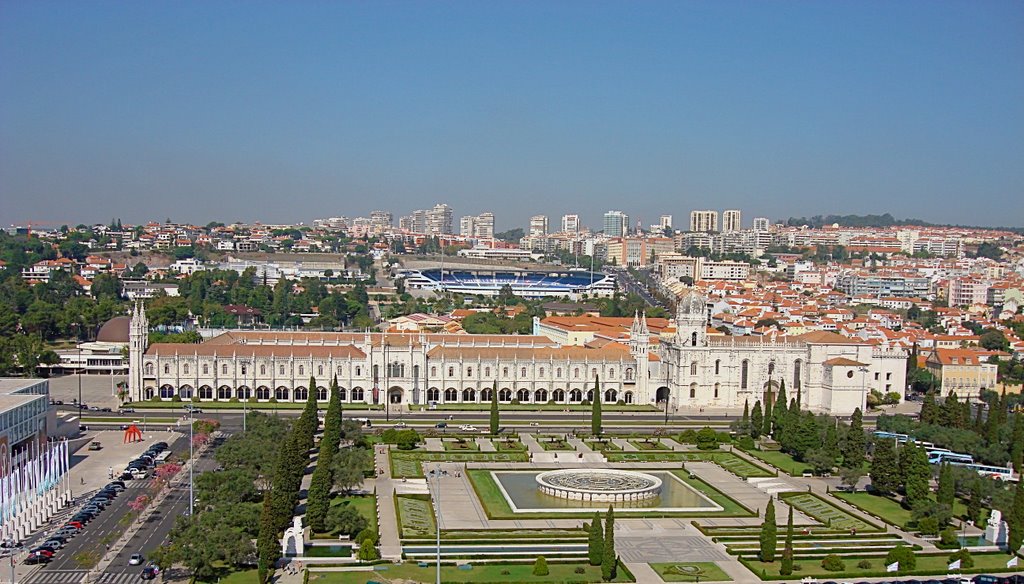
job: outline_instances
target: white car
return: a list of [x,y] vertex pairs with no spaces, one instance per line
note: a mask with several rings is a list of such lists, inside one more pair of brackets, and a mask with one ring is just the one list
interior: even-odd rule
[[139,553],[131,554],[129,561],[128,560],[129,565],[140,565],[144,560],[143,556]]
[[397,422],[392,426],[395,428],[406,428],[409,426],[404,422],[399,421],[401,422]]
[[477,427],[470,425],[461,425],[460,428],[461,431],[469,432],[473,432],[477,431]]

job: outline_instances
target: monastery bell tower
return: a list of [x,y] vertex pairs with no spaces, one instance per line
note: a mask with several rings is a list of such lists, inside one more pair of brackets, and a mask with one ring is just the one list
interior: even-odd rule
[[136,302],[132,310],[129,331],[129,385],[128,389],[130,398],[136,401],[142,400],[143,384],[143,356],[148,347],[148,319],[145,312],[144,304]]

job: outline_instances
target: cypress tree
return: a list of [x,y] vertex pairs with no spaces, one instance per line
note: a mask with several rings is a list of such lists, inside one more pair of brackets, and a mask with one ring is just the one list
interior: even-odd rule
[[824,451],[828,454],[833,461],[837,460],[840,457],[838,434],[835,421],[831,420],[826,425],[823,447]]
[[595,382],[593,391],[592,410],[592,418],[591,422],[592,428],[592,434],[597,437],[600,437],[602,430],[602,408],[600,388],[599,377],[595,375]]
[[744,407],[741,419],[741,429],[745,430],[749,430],[750,420],[750,415],[749,398],[747,398],[744,403]]
[[863,417],[860,408],[856,408],[851,418],[850,428],[848,430],[844,449],[842,453],[844,461],[843,466],[847,468],[857,469],[862,467],[865,459],[865,436],[863,426]]
[[961,417],[961,410],[959,406],[958,396],[954,391],[950,391],[943,403],[940,412],[940,423],[949,428],[962,428]]
[[761,435],[764,424],[764,416],[762,412],[761,402],[758,399],[755,403],[751,416],[750,434],[752,438],[757,439]]
[[968,519],[976,524],[980,521],[983,504],[982,497],[983,499],[981,479],[976,477],[971,481],[967,506],[967,511]]
[[1024,413],[1016,413],[1013,417],[1014,421],[1011,441],[1010,458],[1013,464],[1014,470],[1018,473],[1024,472]]
[[260,515],[257,542],[258,564],[258,576],[260,584],[266,584],[269,579],[271,569],[275,564],[280,554],[280,549],[277,537],[278,530],[275,522],[272,504],[271,491],[267,490],[264,494],[263,502]]
[[588,546],[588,558],[590,566],[597,566],[601,565],[604,551],[603,536],[603,527],[601,518],[599,513],[595,512],[594,517],[589,529]]
[[774,401],[774,410],[772,413],[772,437],[777,441],[779,441],[784,430],[788,417],[788,412],[784,386],[782,387]]
[[927,424],[935,424],[938,420],[938,407],[935,401],[935,397],[934,392],[928,391],[925,396],[922,405],[920,416],[922,423]]
[[491,393],[490,413],[489,426],[490,433],[493,437],[497,435],[499,428],[498,390],[498,382],[495,380]]
[[774,420],[773,405],[773,400],[769,394],[766,398],[764,409],[762,435],[769,436],[773,436],[773,424]]
[[1024,478],[1017,483],[1011,508],[1007,518],[1008,530],[1007,544],[1011,552],[1016,554],[1024,542]]
[[876,442],[870,467],[869,476],[873,487],[883,494],[890,494],[897,491],[900,483],[897,458],[894,446],[895,440],[882,439]]
[[777,549],[777,533],[776,514],[773,500],[770,496],[765,512],[764,521],[761,527],[760,536],[760,559],[764,562],[774,562]]
[[791,575],[793,571],[793,507],[789,506],[788,520],[787,525],[787,532],[781,560],[780,575],[787,576]]
[[955,486],[952,468],[948,463],[943,463],[940,468],[938,480],[938,485],[936,499],[939,504],[948,505],[951,511],[955,500]]
[[904,488],[906,495],[906,501],[909,507],[914,508],[920,503],[929,499],[930,491],[931,470],[927,459],[927,455],[924,449],[908,442],[904,448],[907,455],[906,475],[904,481]]
[[602,578],[607,581],[613,580],[616,577],[617,559],[615,548],[614,531],[614,513],[613,508],[610,504],[605,520],[605,528],[603,540],[603,549],[601,565],[602,573]]

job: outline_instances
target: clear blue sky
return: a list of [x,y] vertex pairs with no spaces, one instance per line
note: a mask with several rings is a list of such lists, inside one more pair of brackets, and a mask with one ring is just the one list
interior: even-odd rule
[[1018,1],[524,2],[273,2],[245,1],[63,2],[10,0],[0,3],[0,222],[141,220],[285,222],[386,209],[398,215],[446,201],[458,216],[493,210],[500,230],[524,225],[531,214],[577,212],[594,227],[606,209],[620,209],[648,224],[668,212],[682,225],[693,208],[741,208],[748,226],[751,217],[885,212],[940,222],[1024,226],[1024,3]]

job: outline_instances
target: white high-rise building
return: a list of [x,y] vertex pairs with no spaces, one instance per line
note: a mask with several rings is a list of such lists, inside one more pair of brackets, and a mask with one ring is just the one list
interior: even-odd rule
[[393,223],[393,217],[392,213],[380,210],[371,211],[370,218],[370,226],[375,232],[380,233],[390,231]]
[[604,213],[603,229],[606,236],[613,237],[622,237],[628,234],[629,228],[629,217],[625,213],[615,210]]
[[537,215],[530,218],[528,234],[532,237],[542,237],[548,234],[548,217],[545,215]]
[[424,210],[414,210],[411,219],[411,231],[415,233],[426,234],[428,231],[428,211]]
[[448,234],[452,234],[452,222],[453,216],[452,209],[446,204],[437,204],[429,211],[427,211],[427,232],[432,235]]
[[672,215],[661,215],[660,219],[659,224],[662,230],[667,229],[671,229],[673,226],[673,219]]
[[734,210],[724,210],[722,217],[722,232],[733,232],[741,230],[741,211],[733,209]]
[[494,217],[493,213],[485,212],[476,217],[474,236],[480,238],[494,238]]
[[755,217],[753,220],[753,229],[756,231],[768,231],[770,226],[770,219],[763,217]]
[[464,237],[471,237],[474,235],[477,216],[463,216],[460,220],[460,235]]
[[717,211],[711,210],[693,210],[690,215],[690,227],[689,231],[694,232],[711,232],[718,231],[718,215]]
[[580,228],[580,224],[579,215],[575,214],[567,214],[562,216],[562,226],[561,231],[564,233],[570,233],[574,234],[579,232]]

